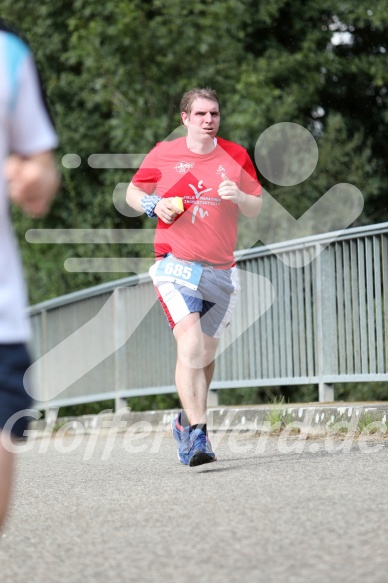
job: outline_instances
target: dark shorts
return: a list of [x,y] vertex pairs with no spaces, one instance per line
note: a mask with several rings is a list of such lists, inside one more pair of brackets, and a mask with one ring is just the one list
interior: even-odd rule
[[[30,409],[32,404],[32,398],[28,395],[24,386],[24,375],[27,369],[30,365],[30,359],[26,348],[24,344],[0,344],[0,430],[3,430],[7,422],[12,415],[26,409]],[[7,427],[12,435],[22,438],[29,421],[28,417],[23,416]]]

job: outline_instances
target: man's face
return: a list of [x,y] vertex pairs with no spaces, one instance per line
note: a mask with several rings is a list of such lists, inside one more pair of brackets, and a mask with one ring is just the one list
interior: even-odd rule
[[183,112],[182,115],[182,120],[185,124],[187,122],[189,127],[197,133],[197,127],[199,130],[201,135],[207,135],[214,139],[218,131],[220,123],[220,115],[218,103],[211,100],[200,98],[198,98],[193,101],[191,111],[189,116]]

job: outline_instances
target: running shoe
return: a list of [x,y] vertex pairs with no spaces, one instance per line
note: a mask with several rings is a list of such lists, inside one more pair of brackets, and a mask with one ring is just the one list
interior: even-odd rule
[[216,460],[216,456],[212,450],[211,446],[210,441],[204,432],[200,429],[194,429],[190,434],[190,451],[188,457],[190,467],[192,467],[212,462]]
[[187,466],[189,463],[189,455],[191,447],[190,435],[189,426],[185,427],[181,426],[181,411],[177,418],[172,422],[171,427],[172,433],[178,444],[178,450],[177,452],[179,461]]

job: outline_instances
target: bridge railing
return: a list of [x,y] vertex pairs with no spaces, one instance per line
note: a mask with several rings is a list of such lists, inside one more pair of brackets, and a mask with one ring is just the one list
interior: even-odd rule
[[[341,233],[330,233],[275,244],[270,248],[260,247],[236,253],[242,289],[234,316],[221,341],[212,390],[240,387],[317,384],[319,401],[334,401],[334,384],[342,382],[366,382],[388,380],[388,223],[351,229]],[[34,358],[33,374],[37,405],[46,409],[60,406],[115,398],[118,407],[126,397],[174,392],[175,342],[158,302],[149,275],[142,274],[74,293],[33,306],[30,310],[33,333],[32,351]]]

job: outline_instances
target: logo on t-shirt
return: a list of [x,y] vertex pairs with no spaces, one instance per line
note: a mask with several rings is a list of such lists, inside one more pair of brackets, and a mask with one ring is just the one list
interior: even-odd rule
[[218,174],[225,173],[226,171],[224,167],[223,168],[222,164],[220,164],[216,172]]
[[203,180],[200,180],[198,183],[198,187],[197,189],[195,185],[189,184],[189,186],[195,195],[196,199],[197,199],[203,194],[212,190],[212,188],[208,188],[204,189]]
[[[203,194],[211,192],[214,189],[210,188],[205,188],[204,183],[203,185],[203,180],[200,180],[196,186],[190,183],[188,185],[191,189],[195,197],[196,201],[200,202],[206,205],[212,203],[212,199],[206,199],[200,198]],[[199,204],[195,204],[193,208],[192,215],[192,224],[194,224],[198,213],[201,219],[203,219],[209,215],[208,210],[205,210],[200,207]]]
[[184,161],[182,162],[178,162],[175,167],[175,168],[178,173],[185,173],[189,171],[189,169],[193,168],[194,164],[195,163],[189,163]]

